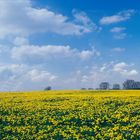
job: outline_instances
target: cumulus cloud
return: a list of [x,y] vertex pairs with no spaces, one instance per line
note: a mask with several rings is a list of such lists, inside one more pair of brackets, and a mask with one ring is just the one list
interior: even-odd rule
[[28,65],[20,64],[1,64],[0,67],[0,85],[1,83],[0,90],[8,91],[7,90],[13,91],[11,90],[32,90],[36,88],[39,89],[43,86],[44,87],[48,84],[54,81],[59,77],[47,71],[46,69],[37,67],[33,67]]
[[[15,80],[24,76],[25,77],[29,77],[27,78],[33,81],[37,81],[38,82],[46,80],[51,81],[57,78],[58,77],[54,75],[45,70],[40,70],[42,69],[32,67],[28,65],[20,64],[19,64],[3,65],[5,64],[1,65],[0,66],[0,76],[2,80],[12,80],[16,79]],[[7,79],[4,79],[5,78]]]
[[29,44],[29,42],[27,38],[23,37],[15,37],[14,41],[13,42],[14,45],[18,46],[25,45]]
[[119,52],[124,52],[125,50],[125,48],[115,47],[117,48],[114,48],[110,51]]
[[75,17],[75,21],[76,23],[84,25],[86,27],[87,27],[88,30],[86,31],[89,32],[92,30],[96,30],[98,28],[96,24],[92,22],[92,21],[87,15],[85,12],[81,11],[80,12],[76,10],[71,11],[73,12],[73,16]]
[[39,62],[41,62],[49,60],[57,60],[63,58],[61,59],[68,58],[72,59],[74,58],[78,58],[82,60],[86,60],[92,57],[93,56],[99,56],[100,54],[100,52],[99,52],[94,48],[90,50],[85,50],[79,51],[79,50],[75,48],[71,48],[70,46],[56,46],[50,45],[42,46],[26,45],[22,45],[24,46],[13,47],[11,51],[11,55],[13,59],[29,62],[32,61],[34,61],[34,63]]
[[19,35],[26,36],[34,33],[41,32],[50,32],[59,34],[64,35],[80,35],[91,31],[91,30],[87,25],[86,27],[84,23],[84,19],[82,20],[83,24],[77,24],[71,21],[67,21],[69,20],[68,17],[61,15],[63,14],[56,13],[47,9],[48,8],[34,8],[32,5],[31,0],[17,0],[13,1],[7,0],[3,0],[1,1],[0,2],[0,36],[1,38],[10,35]]
[[127,11],[122,11],[118,13],[115,15],[110,16],[106,16],[100,19],[100,24],[105,25],[107,25],[120,22],[125,21],[131,18],[131,17],[134,13],[136,11],[132,10],[125,10]]
[[125,33],[122,33],[118,34],[114,34],[113,38],[114,36],[114,38],[119,40],[123,39],[127,37],[127,34]]
[[124,62],[120,62],[120,63],[115,64],[113,68],[113,71],[118,73],[122,75],[123,76],[134,76],[138,75],[138,71],[134,69],[130,69],[131,65],[129,65]]
[[110,32],[113,33],[113,37],[116,39],[122,39],[126,38],[127,34],[123,32],[127,29],[124,27],[115,27],[111,29]]
[[82,50],[79,54],[79,55],[82,60],[84,60],[88,59],[92,57],[99,56],[101,55],[101,53],[93,47],[91,50]]
[[43,70],[40,70],[42,71],[35,69],[33,69],[27,73],[27,77],[28,75],[32,81],[35,82],[39,82],[48,81],[46,80],[51,81],[52,81],[56,79],[58,77],[54,75],[53,75],[47,71]]
[[111,29],[110,32],[115,33],[119,33],[125,30],[127,28],[123,27],[115,27]]

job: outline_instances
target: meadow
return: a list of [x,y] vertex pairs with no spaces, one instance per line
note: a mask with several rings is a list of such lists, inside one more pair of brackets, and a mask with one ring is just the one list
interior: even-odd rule
[[115,140],[128,139],[140,139],[140,91],[89,91],[67,90],[69,91],[49,91],[27,92],[0,93],[0,140],[39,140],[60,140],[64,139],[69,140],[89,140],[100,139],[107,140],[111,139]]

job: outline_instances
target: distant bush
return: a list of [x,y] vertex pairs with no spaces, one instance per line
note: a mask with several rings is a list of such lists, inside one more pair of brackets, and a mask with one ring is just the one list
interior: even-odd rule
[[81,90],[88,90],[85,88],[81,88]]
[[51,90],[52,89],[51,86],[49,86],[44,89],[46,91],[47,90]]

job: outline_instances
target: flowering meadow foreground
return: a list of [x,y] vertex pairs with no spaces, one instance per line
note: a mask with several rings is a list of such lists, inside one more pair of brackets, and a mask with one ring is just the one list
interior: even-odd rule
[[70,140],[74,140],[78,139],[82,140],[101,139],[115,139],[119,140],[124,139],[140,139],[140,91],[78,91],[74,91],[48,91],[34,92],[4,93],[0,93],[0,140],[15,140],[22,139],[26,140],[45,139],[49,140],[54,139],[59,140],[63,139]]

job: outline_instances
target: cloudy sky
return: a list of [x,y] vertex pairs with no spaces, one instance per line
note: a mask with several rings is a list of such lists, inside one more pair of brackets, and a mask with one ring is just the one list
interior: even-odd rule
[[131,1],[133,0],[120,0],[114,1],[110,0],[106,1],[98,0],[89,0],[85,2],[81,0],[16,0],[0,0],[0,91],[42,90],[43,89],[50,84],[54,89],[78,89],[82,87],[98,87],[98,84],[102,81],[108,81],[111,83],[121,83],[126,79],[140,80],[140,63],[139,59],[140,55],[140,0]]

